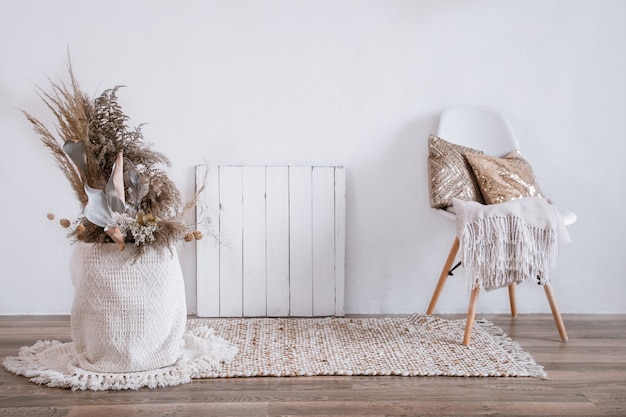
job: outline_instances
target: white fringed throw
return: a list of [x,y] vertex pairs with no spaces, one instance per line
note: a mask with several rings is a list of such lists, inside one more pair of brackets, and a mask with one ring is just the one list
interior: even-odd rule
[[527,197],[498,204],[486,205],[471,201],[453,200],[457,223],[457,235],[460,241],[461,257],[471,289],[478,288],[490,290],[506,286],[512,283],[534,282],[544,285],[550,282],[550,273],[553,269],[560,249],[570,241],[569,237],[561,216],[557,209],[541,197]]

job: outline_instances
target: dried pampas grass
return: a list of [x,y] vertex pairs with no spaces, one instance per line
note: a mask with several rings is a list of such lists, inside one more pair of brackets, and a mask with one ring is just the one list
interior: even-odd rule
[[[158,247],[168,247],[183,239],[191,231],[184,223],[185,214],[196,206],[197,196],[202,189],[186,204],[182,204],[180,192],[162,167],[170,167],[170,160],[163,154],[153,150],[151,145],[145,142],[141,126],[132,128],[128,126],[129,118],[123,111],[118,101],[117,94],[122,85],[105,90],[93,100],[81,90],[68,58],[69,83],[52,82],[50,92],[38,87],[38,94],[56,119],[55,134],[30,112],[22,111],[25,116],[69,182],[83,210],[89,202],[86,186],[98,190],[105,190],[120,151],[125,159],[131,162],[142,184],[147,184],[147,190],[137,207],[131,208],[132,215],[139,210],[158,220],[156,229],[145,243]],[[84,214],[77,221],[77,227],[72,228],[71,237],[92,243],[110,242],[111,238],[102,227],[90,222]],[[85,164],[79,163],[64,150],[64,146],[80,148],[81,156],[84,148]],[[132,237],[126,234],[126,241],[134,243]],[[131,195],[126,195],[125,201],[129,201]]]

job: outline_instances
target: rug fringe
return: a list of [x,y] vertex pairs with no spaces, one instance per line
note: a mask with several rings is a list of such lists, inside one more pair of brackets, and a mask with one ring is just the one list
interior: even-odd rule
[[74,390],[91,390],[95,391],[116,390],[136,390],[144,387],[155,388],[173,386],[189,383],[200,375],[219,370],[223,364],[231,361],[237,352],[237,347],[215,335],[213,330],[200,327],[184,334],[181,346],[181,355],[175,364],[167,367],[137,372],[116,373],[92,372],[76,366],[78,354],[75,350],[73,342],[65,343],[54,340],[39,340],[33,346],[20,348],[18,356],[4,358],[3,365],[8,371],[30,378],[32,382],[50,387],[67,388]]
[[[539,379],[549,379],[542,366],[536,363],[530,354],[524,351],[521,345],[513,340],[500,328],[490,321],[483,319],[477,319],[473,328],[472,343],[466,347],[469,351],[487,349],[481,342],[484,338],[483,334],[487,335],[497,351],[507,356],[516,366],[515,371],[491,370],[481,375],[486,377],[499,376],[522,377],[531,377]],[[423,334],[438,335],[441,343],[452,343],[460,347],[466,323],[466,319],[449,320],[430,315],[414,314],[409,317],[408,321],[415,326],[416,330]],[[469,376],[460,369],[455,372],[451,371],[451,376]]]
[[475,322],[480,325],[483,330],[493,337],[494,341],[502,348],[518,363],[528,369],[528,374],[527,376],[539,379],[548,379],[547,373],[545,372],[544,367],[536,363],[530,354],[523,350],[522,346],[518,342],[514,341],[499,327],[490,321],[485,319],[480,319]]

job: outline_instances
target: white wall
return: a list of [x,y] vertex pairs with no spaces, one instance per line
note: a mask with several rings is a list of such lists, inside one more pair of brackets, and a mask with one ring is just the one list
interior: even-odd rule
[[[0,133],[4,149],[0,166],[2,238],[0,242],[0,314],[68,314],[73,294],[67,267],[71,246],[62,229],[44,217],[49,212],[72,218],[79,213],[70,188],[17,109],[25,109],[44,119],[52,120],[36,95],[34,84],[48,88],[47,75],[54,80],[65,79],[68,47],[82,89],[94,96],[106,88],[124,83],[119,99],[135,125],[146,121],[145,137],[173,160],[170,172],[187,197],[192,192],[194,164],[338,164],[346,167],[348,177],[346,310],[350,313],[423,313],[454,235],[453,224],[429,209],[426,164],[428,134],[435,131],[438,113],[449,104],[489,104],[502,108],[510,118],[527,159],[532,163],[544,191],[560,205],[574,209],[580,220],[569,229],[574,242],[562,252],[555,274],[555,291],[563,313],[626,313],[626,259],[621,237],[626,231],[625,198],[626,76],[626,2],[589,0],[410,0],[295,0],[251,1],[231,0],[111,0],[105,3],[73,0],[1,0],[0,9]],[[438,306],[441,312],[465,312],[467,297],[461,277],[451,280]],[[526,285],[518,290],[520,312],[549,312],[542,289]],[[179,246],[186,281],[189,311],[195,312],[194,246]],[[479,311],[507,312],[505,292],[482,294]]]

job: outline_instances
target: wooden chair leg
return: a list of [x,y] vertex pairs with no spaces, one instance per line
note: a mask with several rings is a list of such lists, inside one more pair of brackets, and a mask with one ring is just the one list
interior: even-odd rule
[[465,335],[464,333],[463,346],[469,346],[474,322],[475,318],[475,313],[477,301],[480,289],[478,287],[473,289],[470,296],[470,300],[466,322]]
[[427,315],[431,315],[434,311],[440,295],[442,291],[448,277],[448,272],[449,272],[456,257],[459,247],[459,240],[456,236],[451,248],[447,259],[445,263],[436,287],[431,299],[429,306],[426,313]]
[[508,287],[510,305],[511,315],[513,317],[517,317],[518,314],[516,302],[516,285],[515,283],[511,283]]
[[559,333],[560,337],[562,341],[568,341],[568,336],[566,330],[553,293],[552,288],[550,284],[545,284],[544,288],[552,313],[553,317]]

